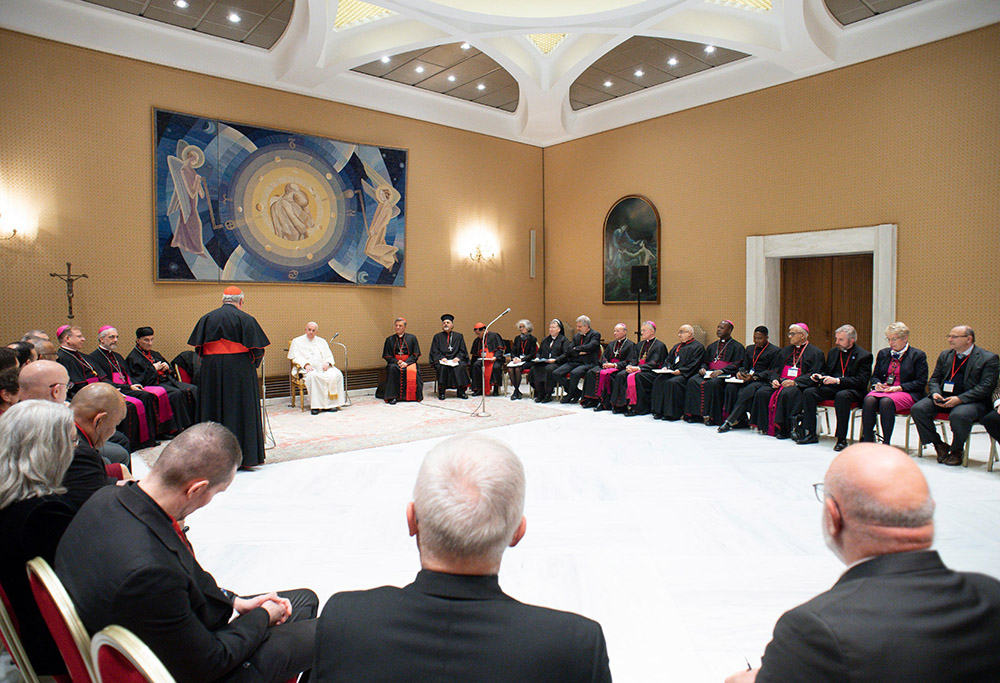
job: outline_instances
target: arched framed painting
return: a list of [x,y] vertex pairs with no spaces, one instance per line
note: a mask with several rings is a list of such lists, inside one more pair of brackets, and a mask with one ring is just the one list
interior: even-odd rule
[[603,258],[604,270],[603,303],[635,303],[637,296],[633,284],[633,266],[649,266],[648,281],[642,291],[641,298],[643,302],[659,303],[659,284],[658,249],[660,238],[660,219],[655,206],[645,197],[638,195],[628,195],[618,200],[609,210],[604,223]]

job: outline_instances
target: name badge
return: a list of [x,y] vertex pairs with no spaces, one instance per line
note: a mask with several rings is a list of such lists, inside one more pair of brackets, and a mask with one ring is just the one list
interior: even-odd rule
[[752,368],[746,373],[749,375],[753,375],[755,372],[756,371]]
[[895,379],[894,375],[890,374],[891,375],[888,375],[886,380],[886,384],[892,385]]
[[951,394],[954,390],[954,382],[944,382],[942,386],[943,391]]
[[793,379],[798,377],[799,373],[799,369],[795,367],[790,367],[787,373],[787,378]]
[[679,354],[678,356],[675,356],[675,364],[679,364],[680,358]]

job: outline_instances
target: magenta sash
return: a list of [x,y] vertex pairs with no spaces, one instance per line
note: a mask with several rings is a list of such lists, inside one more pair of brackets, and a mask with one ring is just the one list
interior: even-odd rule
[[150,437],[145,408],[141,400],[137,398],[128,396],[123,396],[125,400],[135,406],[138,418],[140,440],[144,443],[149,441]]
[[[774,420],[775,416],[778,397],[785,386],[780,386],[771,396],[768,405],[768,421],[767,434],[772,436],[775,434],[776,428]],[[780,380],[788,379],[788,370],[793,366],[787,365],[782,368],[780,376]]]
[[113,383],[122,385],[131,384],[130,378],[124,374],[119,372],[112,372],[112,381]]
[[714,360],[709,363],[708,368],[710,371],[721,370],[727,367],[730,363],[726,361],[720,360]]
[[[637,403],[636,376],[639,373],[628,373],[626,380],[626,396],[627,400],[630,405],[636,405]],[[639,359],[639,366],[646,364],[646,359]]]
[[162,424],[172,419],[173,415],[172,408],[170,404],[168,395],[165,389],[160,386],[152,385],[154,386],[143,386],[143,390],[153,394],[158,398],[158,423]]
[[87,384],[91,384],[100,381],[98,377],[94,376],[96,377],[90,377],[85,380],[86,385]]
[[609,379],[611,374],[618,372],[618,368],[602,368],[599,373],[596,393],[598,398],[604,395],[604,393],[608,385]]

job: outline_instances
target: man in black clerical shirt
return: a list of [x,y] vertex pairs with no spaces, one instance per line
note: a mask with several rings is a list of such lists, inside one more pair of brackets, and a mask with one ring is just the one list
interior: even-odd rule
[[444,313],[441,317],[442,325],[442,332],[438,333],[433,337],[430,349],[430,362],[436,372],[438,399],[444,400],[446,390],[455,388],[457,397],[461,399],[467,399],[466,389],[470,383],[468,370],[469,356],[462,333],[454,331],[454,315]]
[[745,349],[744,358],[735,376],[735,382],[726,382],[726,410],[729,415],[718,429],[718,433],[725,433],[734,428],[749,428],[748,413],[757,391],[768,386],[767,382],[763,381],[762,373],[769,369],[780,351],[779,347],[769,342],[769,329],[762,325],[755,328],[753,335],[753,345]]
[[817,407],[820,402],[833,400],[836,414],[836,441],[834,450],[839,452],[847,447],[847,436],[851,410],[859,405],[868,388],[872,372],[873,355],[856,343],[857,331],[852,325],[843,325],[835,331],[835,347],[829,351],[824,369],[809,376],[816,386],[803,389],[798,432],[792,434],[798,444],[818,444],[818,437],[816,433]]
[[707,425],[722,425],[725,400],[725,380],[735,375],[743,358],[744,348],[742,344],[732,338],[734,326],[730,320],[723,320],[718,323],[716,332],[718,339],[708,346],[698,373],[689,379],[685,396],[684,419],[689,422],[703,422]]
[[601,334],[591,328],[591,320],[588,316],[582,315],[576,319],[576,332],[565,362],[554,369],[553,374],[557,383],[563,386],[565,394],[560,403],[569,403],[578,401],[581,394],[579,383],[590,369],[598,365],[601,352]]

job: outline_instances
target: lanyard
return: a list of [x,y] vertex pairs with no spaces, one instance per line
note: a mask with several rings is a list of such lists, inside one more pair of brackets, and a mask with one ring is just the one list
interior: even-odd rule
[[957,357],[957,353],[953,357],[951,373],[947,381],[952,381],[956,375],[958,371],[960,371],[971,355],[971,353],[964,357],[961,362],[958,366],[958,368],[955,367],[955,361]]

